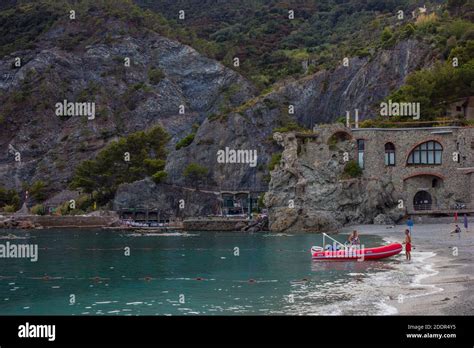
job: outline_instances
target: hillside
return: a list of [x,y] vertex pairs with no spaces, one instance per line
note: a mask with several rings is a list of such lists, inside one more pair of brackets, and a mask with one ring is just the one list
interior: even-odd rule
[[[49,25],[36,28],[17,27],[24,39],[15,41],[17,51],[0,58],[0,121],[2,125],[0,136],[0,180],[3,185],[20,189],[23,183],[46,182],[51,193],[67,186],[76,165],[86,159],[92,158],[109,142],[135,131],[146,129],[158,123],[164,127],[171,136],[170,147],[202,122],[209,115],[224,107],[237,106],[253,95],[253,87],[235,72],[201,55],[192,48],[158,34],[159,26],[153,17],[149,20],[156,30],[148,29],[142,24],[137,24],[144,13],[126,1],[121,1],[122,8],[114,1],[93,2],[77,12],[75,20],[68,20],[69,6],[46,2],[23,5],[18,10],[10,10],[1,14],[4,21],[19,22],[18,16],[28,18],[39,11],[56,14],[56,21],[47,16]],[[59,117],[55,115],[55,104],[64,100],[95,102],[97,115],[94,120],[78,117]],[[238,91],[229,97],[222,92],[232,86],[238,86]],[[11,149],[21,154],[21,162],[17,163]],[[21,67],[14,67],[15,57],[21,57]],[[124,58],[130,58],[131,67],[124,66]],[[7,49],[12,43],[4,43],[3,50]],[[32,38],[31,31],[40,33]],[[180,112],[180,105],[184,106],[184,114]],[[126,6],[132,6],[137,12],[131,10]],[[58,16],[61,11],[67,15]]]
[[[119,154],[104,154],[103,149],[117,140],[130,144],[125,138],[160,125],[169,136],[166,159],[160,180],[144,185],[142,179],[154,173],[145,168],[127,168],[127,175],[119,176],[112,169],[105,172],[115,180],[99,204],[106,204],[121,183],[130,183],[119,190],[122,196],[115,199],[126,205],[139,199],[151,187],[164,195],[163,204],[183,186],[195,186],[193,175],[185,175],[190,166],[201,173],[201,185],[216,189],[246,189],[265,190],[268,183],[268,162],[279,147],[270,139],[274,129],[293,127],[310,128],[317,123],[334,121],[350,111],[358,109],[362,119],[374,118],[379,102],[402,87],[410,73],[432,67],[436,61],[445,59],[450,55],[442,49],[448,45],[444,32],[432,33],[408,17],[398,23],[393,12],[400,7],[396,1],[368,1],[359,6],[355,1],[321,2],[316,9],[298,4],[301,17],[290,24],[278,16],[288,9],[277,1],[219,2],[210,7],[209,16],[197,2],[137,2],[143,7],[152,7],[153,11],[145,10],[128,0],[85,0],[73,5],[66,1],[41,0],[35,2],[21,1],[0,11],[1,34],[0,39],[0,185],[21,192],[28,188],[43,192],[30,202],[37,203],[68,188],[86,188],[72,183],[93,181],[94,170],[85,167],[86,160],[103,159],[95,168],[103,168]],[[216,152],[226,147],[258,150],[258,166],[243,165],[223,166],[216,162]],[[54,106],[63,100],[96,103],[96,118],[89,120],[84,117],[57,117]],[[236,53],[230,47],[245,48],[241,67],[233,67],[227,59]],[[189,5],[187,26],[172,18],[180,6]],[[433,7],[439,14],[440,28],[444,28],[456,18],[444,13],[444,7]],[[275,65],[264,57],[273,52],[285,58]],[[20,202],[11,191],[2,201],[17,206]],[[469,38],[463,32],[457,42],[458,47],[468,47]],[[240,25],[239,31],[229,36],[222,32]],[[263,33],[259,40],[252,39],[251,31]],[[349,56],[348,66],[342,66],[341,58]],[[455,6],[450,9],[455,17],[461,11]],[[265,32],[265,26],[273,28],[275,36]],[[407,1],[408,9],[416,7],[416,2]],[[75,9],[76,19],[69,18],[71,8]],[[15,153],[21,153],[21,162],[15,162]],[[290,66],[298,66],[304,70],[289,71]],[[15,66],[16,57],[21,58],[21,66]],[[284,22],[290,26],[286,30],[280,30]],[[130,58],[131,66],[125,66],[125,58]],[[108,177],[101,177],[100,182],[109,182]],[[294,107],[295,113],[289,113],[289,105]],[[142,153],[137,153],[140,158],[149,158]],[[406,29],[413,24],[413,31]]]
[[[324,69],[333,68],[345,57],[373,55],[375,51],[383,46],[386,48],[394,42],[385,44],[379,40],[384,28],[391,26],[399,27],[411,21],[411,12],[420,6],[435,7],[443,1],[384,0],[356,1],[352,0],[338,1],[333,0],[315,1],[234,0],[222,2],[208,1],[164,0],[166,1],[134,0],[140,6],[151,9],[161,14],[174,23],[193,30],[198,37],[211,43],[213,56],[231,68],[234,56],[241,60],[240,71],[258,86],[264,88],[283,78],[290,76],[299,77]],[[400,20],[396,15],[400,9],[404,11],[404,18]],[[181,20],[178,16],[179,11],[184,11],[185,19]],[[293,11],[294,19],[290,19],[289,11]]]

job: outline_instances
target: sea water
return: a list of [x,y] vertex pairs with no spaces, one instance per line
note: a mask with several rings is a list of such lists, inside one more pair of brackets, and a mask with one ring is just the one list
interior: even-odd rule
[[[409,272],[400,272],[403,255],[377,261],[351,262],[325,262],[311,261],[310,246],[322,244],[322,236],[318,234],[293,234],[208,232],[184,233],[143,234],[126,231],[76,230],[0,231],[0,242],[38,244],[38,258],[36,262],[25,259],[0,259],[0,315],[196,315],[339,315],[394,314],[397,310],[385,303],[388,294],[383,290],[410,283]],[[363,235],[362,242],[367,248],[384,244],[380,237]],[[347,235],[335,235],[342,243],[347,239]],[[9,232],[20,239],[6,239]]]

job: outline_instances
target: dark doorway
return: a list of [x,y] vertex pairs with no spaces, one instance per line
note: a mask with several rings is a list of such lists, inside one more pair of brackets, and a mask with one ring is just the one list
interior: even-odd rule
[[414,210],[431,210],[432,208],[432,199],[431,194],[425,191],[420,191],[415,194],[413,202],[414,206]]

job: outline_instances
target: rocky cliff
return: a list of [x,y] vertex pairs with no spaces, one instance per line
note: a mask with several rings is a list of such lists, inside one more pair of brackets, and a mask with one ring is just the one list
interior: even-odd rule
[[[219,112],[222,107],[236,106],[253,96],[253,87],[238,74],[215,61],[208,59],[189,47],[149,31],[137,35],[122,21],[110,17],[100,25],[104,31],[94,34],[95,41],[90,43],[80,42],[70,47],[64,43],[65,38],[81,36],[77,24],[73,22],[59,22],[43,34],[38,45],[41,49],[16,52],[0,59],[0,114],[4,116],[0,136],[0,182],[8,186],[19,188],[22,182],[32,182],[39,179],[49,182],[53,191],[64,188],[75,166],[81,161],[92,157],[109,142],[131,132],[148,128],[157,123],[162,124],[171,135],[170,151],[178,140],[190,133],[194,124],[200,125],[208,115]],[[96,118],[92,121],[82,117],[59,117],[55,115],[55,104],[64,100],[73,101],[96,102]],[[163,76],[159,81],[152,81],[149,75],[152,68],[160,70]],[[223,92],[232,86],[236,89],[232,96],[225,97]],[[21,58],[21,67],[14,67],[15,57]],[[15,162],[14,151],[21,154],[21,162]],[[125,58],[130,58],[131,67],[125,67]]]
[[[107,144],[121,136],[160,123],[171,135],[167,165],[168,183],[188,187],[182,171],[191,161],[207,167],[209,174],[204,183],[216,189],[266,189],[267,164],[271,154],[278,150],[271,137],[274,128],[293,122],[309,127],[317,123],[333,121],[347,110],[358,109],[362,119],[372,116],[371,108],[394,88],[400,86],[409,72],[431,63],[430,48],[415,41],[402,41],[393,48],[376,53],[371,57],[349,59],[349,66],[341,66],[332,71],[321,71],[298,80],[289,80],[277,83],[272,89],[259,96],[253,86],[235,70],[230,69],[189,47],[149,29],[137,30],[137,24],[104,13],[99,9],[90,9],[86,23],[62,19],[55,22],[37,38],[36,45],[0,58],[0,184],[20,190],[22,182],[46,181],[51,195],[65,189],[77,164],[86,159],[92,158]],[[82,117],[59,117],[55,115],[55,104],[64,100],[96,103],[96,117],[92,120]],[[216,153],[223,148],[257,150],[259,163],[254,167],[244,164],[218,163]],[[176,150],[174,144],[192,132],[196,133],[191,145]],[[159,79],[151,77],[151,70],[159,71]],[[130,68],[124,65],[124,58],[130,58]],[[294,114],[287,113],[289,105],[294,106]],[[21,154],[21,162],[15,161],[15,153]],[[18,68],[14,64],[17,57],[22,59]],[[184,105],[184,113],[179,112]]]
[[[184,179],[180,174],[187,163],[196,160],[210,169],[209,183],[217,187],[232,188],[266,188],[264,177],[269,156],[277,150],[272,139],[273,130],[292,121],[308,128],[317,123],[333,122],[337,118],[345,115],[346,110],[353,112],[357,108],[361,119],[374,117],[378,109],[378,102],[388,95],[390,91],[402,84],[408,73],[420,67],[430,65],[432,57],[428,46],[410,40],[402,42],[392,49],[382,51],[372,58],[354,58],[349,61],[349,67],[341,66],[333,71],[322,71],[299,80],[286,81],[275,86],[270,92],[249,100],[239,107],[219,117],[205,120],[199,129],[192,144],[171,155],[166,169],[176,181],[184,184]],[[255,168],[244,165],[218,164],[216,158],[217,151],[226,147],[237,149],[257,149],[259,166]],[[288,112],[290,104],[294,106],[294,115]]]
[[345,170],[346,162],[344,158],[344,153],[354,153],[356,144],[354,139],[343,139],[331,138],[332,134],[337,134],[339,126],[331,126],[318,129],[315,134],[275,133],[274,138],[283,148],[281,163],[271,172],[271,180],[269,189],[265,196],[265,203],[269,210],[270,230],[275,231],[312,232],[331,232],[346,224],[361,223],[372,223],[376,217],[378,221],[383,218],[390,221],[398,220],[402,217],[400,211],[396,206],[396,201],[393,196],[394,190],[393,184],[382,179],[350,177]]
[[222,204],[220,196],[217,192],[187,188],[178,187],[173,185],[155,184],[151,179],[145,179],[129,184],[124,184],[120,186],[116,194],[113,206],[113,210],[128,209],[138,207],[153,208],[161,210],[161,213],[182,218],[195,216],[220,215]]

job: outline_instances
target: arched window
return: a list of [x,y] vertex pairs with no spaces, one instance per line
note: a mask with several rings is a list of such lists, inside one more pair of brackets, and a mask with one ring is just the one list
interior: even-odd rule
[[388,166],[395,166],[395,147],[393,143],[390,142],[385,144],[385,165]]
[[415,210],[431,210],[433,202],[431,194],[426,191],[421,191],[417,192],[414,197],[413,204]]
[[408,157],[407,162],[408,165],[433,165],[431,164],[440,165],[442,162],[442,152],[443,150],[441,144],[435,141],[429,141],[419,145],[412,150]]

